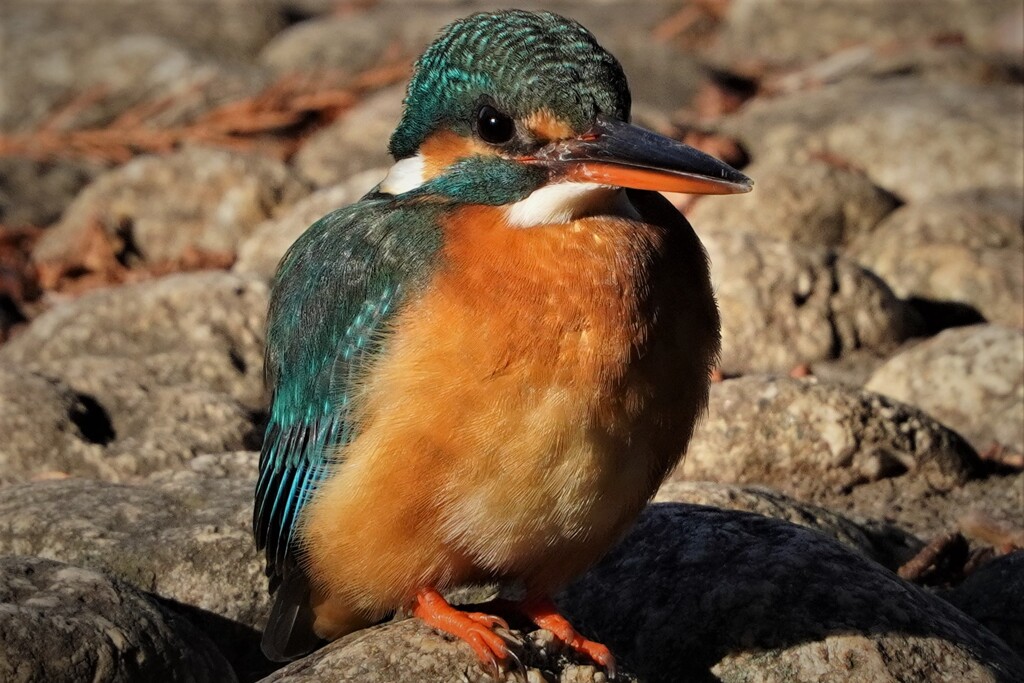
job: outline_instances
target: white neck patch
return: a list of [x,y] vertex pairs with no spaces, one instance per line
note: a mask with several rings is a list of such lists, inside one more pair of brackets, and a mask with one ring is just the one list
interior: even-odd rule
[[425,166],[423,156],[417,155],[399,160],[390,168],[387,175],[380,184],[379,191],[386,194],[397,195],[416,189],[424,183]]
[[505,207],[506,219],[511,226],[527,228],[540,225],[566,223],[588,215],[608,214],[639,218],[638,214],[621,188],[590,183],[566,182],[544,186],[533,192],[526,198]]

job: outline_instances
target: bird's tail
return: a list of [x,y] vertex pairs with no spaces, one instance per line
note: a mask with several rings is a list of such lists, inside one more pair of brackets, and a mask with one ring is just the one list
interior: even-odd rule
[[294,568],[290,571],[286,571],[275,593],[275,599],[263,635],[261,646],[263,653],[268,659],[279,662],[290,661],[309,653],[323,645],[325,641],[317,635],[314,629],[315,617],[311,603],[311,593],[308,580],[302,571]]

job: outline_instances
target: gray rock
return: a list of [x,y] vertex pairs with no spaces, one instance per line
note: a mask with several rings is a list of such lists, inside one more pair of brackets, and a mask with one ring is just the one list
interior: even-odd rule
[[866,385],[867,389],[918,407],[962,434],[981,452],[997,441],[1017,452],[1024,452],[1024,331],[993,325],[982,325],[948,330],[895,356],[877,370]]
[[[112,26],[102,24],[97,16],[83,22],[47,21],[25,3],[18,0],[6,5],[14,8],[3,24],[13,30],[5,37],[5,61],[20,68],[0,70],[0,129],[24,132],[36,128],[58,111],[63,112],[55,123],[58,130],[106,125],[129,109],[145,103],[163,102],[162,106],[150,108],[149,122],[166,126],[186,122],[217,105],[252,94],[270,82],[267,73],[240,63],[226,64],[194,52],[173,39],[145,33],[119,32]],[[83,2],[75,3],[32,3],[33,7],[86,6],[115,7],[109,3]],[[79,105],[66,110],[66,104],[78,97]]]
[[177,259],[189,250],[234,253],[240,243],[260,222],[305,194],[306,189],[283,164],[269,158],[202,147],[190,147],[166,156],[142,156],[99,177],[80,194],[67,210],[59,223],[47,231],[34,250],[33,258],[40,263],[65,261],[76,254],[85,235],[98,223],[112,243],[115,253],[126,262],[157,262]]
[[342,118],[310,137],[295,156],[293,162],[297,171],[317,187],[326,187],[345,182],[357,172],[380,167],[388,167],[394,162],[388,151],[388,141],[401,116],[405,87],[402,85],[388,88],[373,94],[347,112]]
[[889,478],[924,479],[932,489],[947,490],[962,484],[978,469],[977,455],[964,440],[920,411],[876,394],[810,380],[749,376],[713,384],[707,419],[697,427],[682,465],[677,470],[674,477],[769,485],[804,500],[825,501],[851,489]]
[[893,78],[876,81],[851,81],[773,99],[757,98],[736,114],[719,120],[717,127],[721,132],[739,138],[755,159],[776,156],[802,164],[814,154],[825,154],[863,170],[874,184],[904,199],[917,201],[979,189],[1001,190],[1024,185],[1024,160],[1018,152],[1024,145],[1024,129],[1019,124],[1019,113],[1024,107],[1024,90],[1015,85],[970,85],[958,83],[931,83],[913,78]]
[[19,335],[0,348],[0,360],[62,379],[77,392],[94,397],[109,413],[116,431],[125,427],[135,406],[156,386],[200,387],[229,395],[247,409],[255,410],[266,404],[262,382],[263,328],[268,296],[267,285],[257,280],[217,271],[176,275],[134,285],[96,291],[54,307],[37,318]]
[[10,156],[0,156],[0,225],[8,227],[47,226],[56,221],[78,193],[101,169],[96,165],[83,162],[69,161],[40,162],[29,159]]
[[1012,0],[999,0],[981,4],[960,2],[956,0],[933,0],[914,4],[912,11],[902,4],[876,0],[852,3],[836,3],[829,0],[734,0],[730,5],[723,31],[719,34],[714,54],[724,59],[733,59],[740,54],[747,59],[765,59],[777,63],[788,63],[832,53],[850,45],[863,44],[888,47],[923,38],[937,38],[960,33],[969,44],[985,50],[991,50],[998,30],[1020,5]]
[[[261,683],[290,683],[327,681],[370,683],[391,683],[395,681],[428,681],[440,683],[493,682],[492,678],[484,672],[472,651],[467,645],[437,632],[416,619],[404,619],[357,632],[331,644],[303,659],[293,663],[265,678]],[[588,663],[576,664],[561,656],[561,648],[548,631],[535,631],[529,634],[511,629],[508,636],[522,644],[517,650],[522,667],[501,676],[498,680],[561,683],[605,683],[608,679],[604,671]],[[616,679],[629,683],[637,683],[637,678],[623,671]]]
[[1024,551],[1019,551],[997,558],[983,566],[945,596],[950,602],[985,626],[1012,647],[1020,656],[1024,658]]
[[994,635],[941,599],[897,578],[893,573],[813,531],[762,516],[681,504],[650,505],[632,532],[598,566],[569,587],[558,600],[568,617],[590,636],[608,645],[624,664],[650,683],[682,680],[736,682],[753,680],[803,682],[830,680],[870,682],[881,680],[932,680],[1011,681],[1024,679],[1024,662]]
[[383,179],[387,172],[387,168],[377,168],[357,173],[342,183],[320,190],[301,200],[278,216],[259,225],[240,247],[238,258],[233,267],[234,272],[255,275],[268,281],[274,276],[279,262],[292,243],[311,225],[329,212],[354,202]]
[[96,481],[72,479],[7,486],[0,497],[0,554],[36,555],[102,571],[169,601],[213,641],[243,680],[252,680],[273,670],[259,652],[259,632],[269,607],[263,560],[257,552],[250,532],[253,482],[249,480],[218,480],[185,471],[156,479],[157,483],[145,486],[127,486]]
[[654,502],[673,502],[749,512],[785,521],[816,530],[888,568],[894,571],[915,555],[925,545],[920,539],[892,525],[867,521],[857,521],[821,507],[805,503],[765,487],[730,485],[704,481],[694,482],[671,478],[661,487],[655,497]]
[[753,164],[743,171],[757,182],[754,192],[721,200],[703,200],[696,202],[688,217],[699,231],[724,232],[740,230],[811,246],[838,246],[863,233],[871,231],[884,217],[895,209],[898,203],[895,198],[875,186],[861,174],[817,161],[794,163],[777,159],[767,159]]
[[93,681],[97,683],[129,683],[141,680],[215,682],[236,681],[233,670],[208,639],[185,619],[124,582],[94,571],[39,558],[11,556],[0,558],[0,678],[10,683],[29,683],[35,681]]
[[992,197],[947,197],[905,206],[890,215],[873,231],[862,234],[850,244],[847,254],[883,278],[898,295],[959,304],[974,308],[990,321],[1007,325],[1024,326],[1024,198],[1018,191]]
[[702,233],[701,237],[712,261],[712,277],[722,315],[722,369],[727,373],[787,370],[798,364],[836,358],[860,348],[885,355],[916,331],[920,323],[915,312],[894,296],[884,283],[867,271],[826,249],[802,246],[742,232],[743,226],[732,226],[736,232]]
[[62,383],[5,363],[0,363],[0,435],[0,483],[24,480],[29,478],[73,474],[89,476],[103,476],[111,474],[113,469],[103,459],[103,446],[112,436],[109,424],[104,425],[102,409],[75,393]]

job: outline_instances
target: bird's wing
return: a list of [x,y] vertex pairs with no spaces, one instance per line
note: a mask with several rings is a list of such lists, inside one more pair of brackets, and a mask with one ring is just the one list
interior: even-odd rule
[[298,517],[317,487],[337,463],[341,447],[353,437],[356,427],[350,418],[351,393],[368,364],[386,342],[386,327],[403,300],[415,292],[440,242],[428,211],[386,210],[381,201],[365,199],[358,204],[333,212],[311,226],[282,259],[272,294],[267,326],[266,377],[273,394],[266,435],[260,458],[252,523],[258,547],[265,550],[272,592],[284,582],[271,615],[271,622],[293,621],[308,589],[300,572],[296,572],[300,548],[296,538]]

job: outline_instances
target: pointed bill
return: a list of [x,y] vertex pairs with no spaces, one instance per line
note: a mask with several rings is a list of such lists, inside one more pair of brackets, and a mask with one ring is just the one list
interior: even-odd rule
[[554,143],[544,148],[528,161],[549,166],[557,178],[571,182],[582,182],[637,189],[696,194],[730,194],[750,192],[753,181],[727,164],[690,146],[627,123],[601,116],[588,132],[579,137]]

